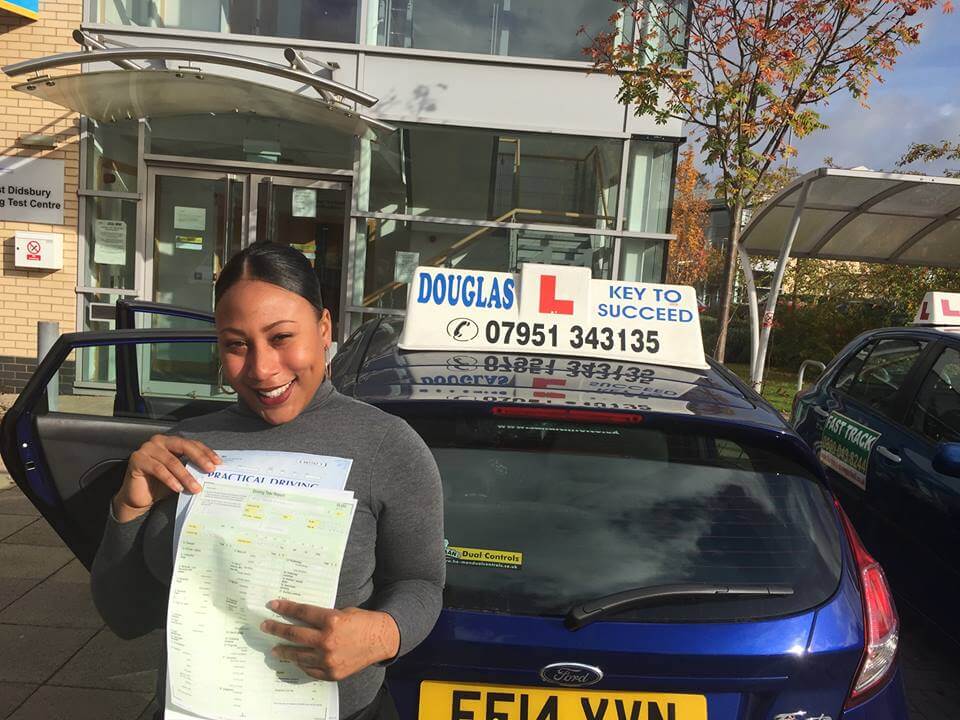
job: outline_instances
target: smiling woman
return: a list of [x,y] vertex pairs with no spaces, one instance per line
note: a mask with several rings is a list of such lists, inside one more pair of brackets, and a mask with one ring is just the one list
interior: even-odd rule
[[273,244],[251,246],[239,261],[228,263],[215,286],[215,313],[224,377],[250,409],[259,414],[266,422],[275,425],[294,419],[313,397],[325,377],[326,358],[331,342],[331,317],[323,305],[319,284],[312,268],[303,254],[291,248]]
[[[93,566],[91,579],[95,603],[109,626],[122,637],[135,637],[163,624],[172,573],[174,515],[179,492],[197,493],[201,489],[184,467],[181,456],[208,472],[221,462],[216,450],[287,451],[349,459],[353,462],[345,489],[354,493],[357,507],[342,564],[335,607],[328,608],[271,597],[244,597],[247,607],[267,605],[295,624],[267,620],[258,630],[277,638],[274,654],[299,666],[305,679],[338,681],[341,718],[363,720],[397,717],[384,683],[384,665],[423,641],[439,615],[444,577],[442,498],[437,465],[421,438],[401,419],[339,394],[327,379],[326,358],[331,339],[331,318],[322,301],[317,277],[305,255],[285,244],[260,244],[247,247],[228,262],[216,283],[215,314],[223,378],[237,391],[237,403],[222,411],[185,421],[167,435],[157,435],[131,455],[122,486],[113,500],[111,516]],[[158,687],[165,687],[162,671]]]

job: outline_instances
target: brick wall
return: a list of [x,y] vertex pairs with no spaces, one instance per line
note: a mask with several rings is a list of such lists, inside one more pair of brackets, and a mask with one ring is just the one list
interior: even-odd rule
[[[20,393],[32,375],[37,366],[35,356],[0,356],[0,393]],[[73,394],[76,379],[75,374],[75,364],[74,360],[68,360],[61,365],[59,373],[59,394]]]
[[[40,157],[65,160],[64,226],[0,221],[0,365],[0,386],[23,387],[16,374],[5,378],[4,365],[21,366],[21,360],[35,358],[37,320],[59,321],[61,333],[74,330],[76,311],[79,150],[79,124],[77,114],[10,89],[12,85],[27,79],[23,77],[13,80],[0,73],[0,155]],[[40,20],[31,21],[0,9],[0,65],[81,49],[71,38],[71,31],[81,25],[82,0],[40,0]],[[14,267],[14,233],[17,229],[63,234],[63,270],[19,270]],[[58,143],[55,149],[40,150],[21,147],[17,138],[30,132],[56,135]],[[56,74],[78,71],[70,68],[50,72]]]

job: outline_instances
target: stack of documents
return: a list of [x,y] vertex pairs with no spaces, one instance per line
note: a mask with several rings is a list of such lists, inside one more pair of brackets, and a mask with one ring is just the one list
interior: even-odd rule
[[187,466],[204,488],[198,495],[180,494],[174,536],[175,561],[167,614],[167,686],[165,716],[168,720],[199,718],[210,720],[255,720],[277,718],[288,720],[339,720],[337,683],[313,680],[293,664],[275,659],[269,651],[283,640],[260,631],[260,624],[267,618],[291,622],[266,608],[268,601],[278,598],[334,608],[342,560],[356,505],[353,493],[344,489],[353,460],[297,453],[238,451],[217,451],[224,462],[209,474]]

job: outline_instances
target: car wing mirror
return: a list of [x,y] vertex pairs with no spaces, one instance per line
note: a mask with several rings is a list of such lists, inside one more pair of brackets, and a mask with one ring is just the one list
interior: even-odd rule
[[932,461],[932,466],[935,471],[942,474],[955,477],[960,477],[960,443],[942,443],[938,446]]

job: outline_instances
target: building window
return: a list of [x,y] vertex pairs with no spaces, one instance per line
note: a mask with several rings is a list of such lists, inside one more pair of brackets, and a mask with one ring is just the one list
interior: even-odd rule
[[609,16],[616,10],[615,4],[594,0],[378,0],[377,43],[385,46],[510,56],[585,61],[583,49],[589,41],[577,32],[582,25],[594,32],[607,29]]
[[335,169],[352,169],[356,142],[353,134],[293,121],[262,117],[246,113],[212,115],[187,115],[150,119],[149,153],[182,156],[198,159],[214,159],[277,164],[299,165]]
[[138,148],[138,122],[134,120],[102,124],[90,119],[87,123],[87,128],[84,138],[88,155],[86,168],[85,189],[100,191],[135,193],[137,188]]
[[669,226],[670,194],[676,149],[676,144],[667,142],[656,142],[633,138],[630,144],[627,179],[627,191],[625,205],[625,229],[636,232],[665,233]]
[[658,283],[663,281],[663,256],[665,245],[664,241],[642,238],[623,237],[621,241],[620,260],[618,279],[630,282],[651,282]]
[[595,278],[612,278],[612,240],[601,236],[559,232],[552,230],[491,227],[385,219],[366,218],[358,220],[356,251],[359,276],[355,280],[353,306],[402,309],[406,306],[408,283],[413,269],[418,265],[516,273],[524,261],[590,267]]
[[368,211],[503,222],[559,224],[595,228],[614,228],[616,220],[622,149],[621,140],[417,126],[405,128],[372,148],[368,206],[360,208]]
[[357,39],[358,11],[359,0],[93,0],[94,22],[107,24],[178,29],[354,43]]
[[87,259],[82,285],[92,288],[119,289],[134,290],[135,284],[137,201],[133,200],[99,197],[86,197],[86,219]]

